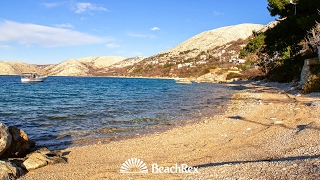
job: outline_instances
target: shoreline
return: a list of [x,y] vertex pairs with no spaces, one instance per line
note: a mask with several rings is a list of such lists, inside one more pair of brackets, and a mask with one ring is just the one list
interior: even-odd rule
[[[230,84],[238,89],[224,113],[202,119],[196,123],[174,128],[163,132],[145,135],[136,138],[87,146],[74,147],[63,150],[63,157],[67,159],[68,163],[51,165],[31,171],[20,179],[140,179],[203,179],[248,178],[261,179],[284,178],[291,174],[293,178],[306,177],[310,179],[316,179],[320,173],[320,122],[317,118],[320,112],[320,94],[301,95],[294,92],[287,92],[289,84],[242,82],[246,84]],[[176,164],[186,164],[193,167],[198,167],[200,173],[190,174],[186,173],[164,174],[151,174],[151,166],[155,163],[161,166],[172,166]],[[145,162],[149,170],[148,174],[120,174],[120,166],[129,158],[138,158]]]

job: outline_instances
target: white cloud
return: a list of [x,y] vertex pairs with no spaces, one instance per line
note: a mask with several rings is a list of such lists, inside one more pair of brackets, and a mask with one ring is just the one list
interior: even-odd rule
[[16,42],[25,46],[38,45],[49,47],[64,46],[69,46],[91,44],[104,43],[113,39],[105,37],[100,37],[71,30],[33,24],[26,24],[10,21],[0,21],[0,42]]
[[73,28],[73,25],[68,23],[64,24],[56,24],[55,26],[59,28]]
[[76,13],[84,13],[90,11],[107,11],[107,9],[101,6],[99,6],[89,3],[77,3],[76,6]]
[[219,11],[215,11],[212,13],[216,16],[223,15],[225,13],[217,12]]
[[48,8],[52,8],[57,6],[60,4],[56,3],[42,3],[42,5]]
[[148,34],[142,34],[132,33],[128,33],[127,35],[132,37],[147,38],[152,38],[152,39],[156,38],[156,36]]
[[120,47],[120,45],[112,43],[110,43],[106,45],[108,48],[116,48]]
[[153,31],[156,31],[161,29],[158,27],[154,27],[150,29]]
[[15,48],[14,47],[7,45],[0,45],[0,49],[10,50]]

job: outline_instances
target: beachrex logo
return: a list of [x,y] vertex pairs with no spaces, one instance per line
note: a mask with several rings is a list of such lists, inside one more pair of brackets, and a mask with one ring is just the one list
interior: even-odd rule
[[126,160],[122,165],[120,168],[120,173],[148,173],[148,169],[146,165],[142,160],[136,158],[133,158]]
[[[199,167],[193,167],[189,166],[186,164],[176,164],[172,166],[159,166],[158,164],[154,163],[151,166],[152,173],[159,174],[182,173],[199,173],[198,168]],[[146,165],[142,160],[136,158],[132,158],[125,161],[120,168],[120,173],[148,173],[148,169]]]
[[199,167],[191,167],[186,164],[180,164],[182,165],[176,164],[173,166],[158,166],[158,164],[152,164],[152,173],[199,173],[198,168]]

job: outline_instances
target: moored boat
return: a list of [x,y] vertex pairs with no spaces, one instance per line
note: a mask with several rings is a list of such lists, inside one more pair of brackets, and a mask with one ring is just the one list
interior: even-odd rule
[[44,82],[47,78],[47,76],[43,76],[33,72],[31,73],[22,73],[21,78],[21,82],[24,83],[39,82]]
[[176,83],[181,84],[192,84],[192,81],[189,79],[178,79],[177,78]]

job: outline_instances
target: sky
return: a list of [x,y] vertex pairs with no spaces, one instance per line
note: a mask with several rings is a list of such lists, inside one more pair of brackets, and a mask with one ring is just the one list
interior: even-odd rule
[[267,10],[267,0],[160,0],[43,0],[3,0],[0,6],[0,61],[24,62],[31,64],[56,64],[69,59],[75,59],[92,56],[121,56],[125,57],[146,56],[151,56],[169,49],[202,32],[222,27],[245,23],[266,24],[275,20]]

